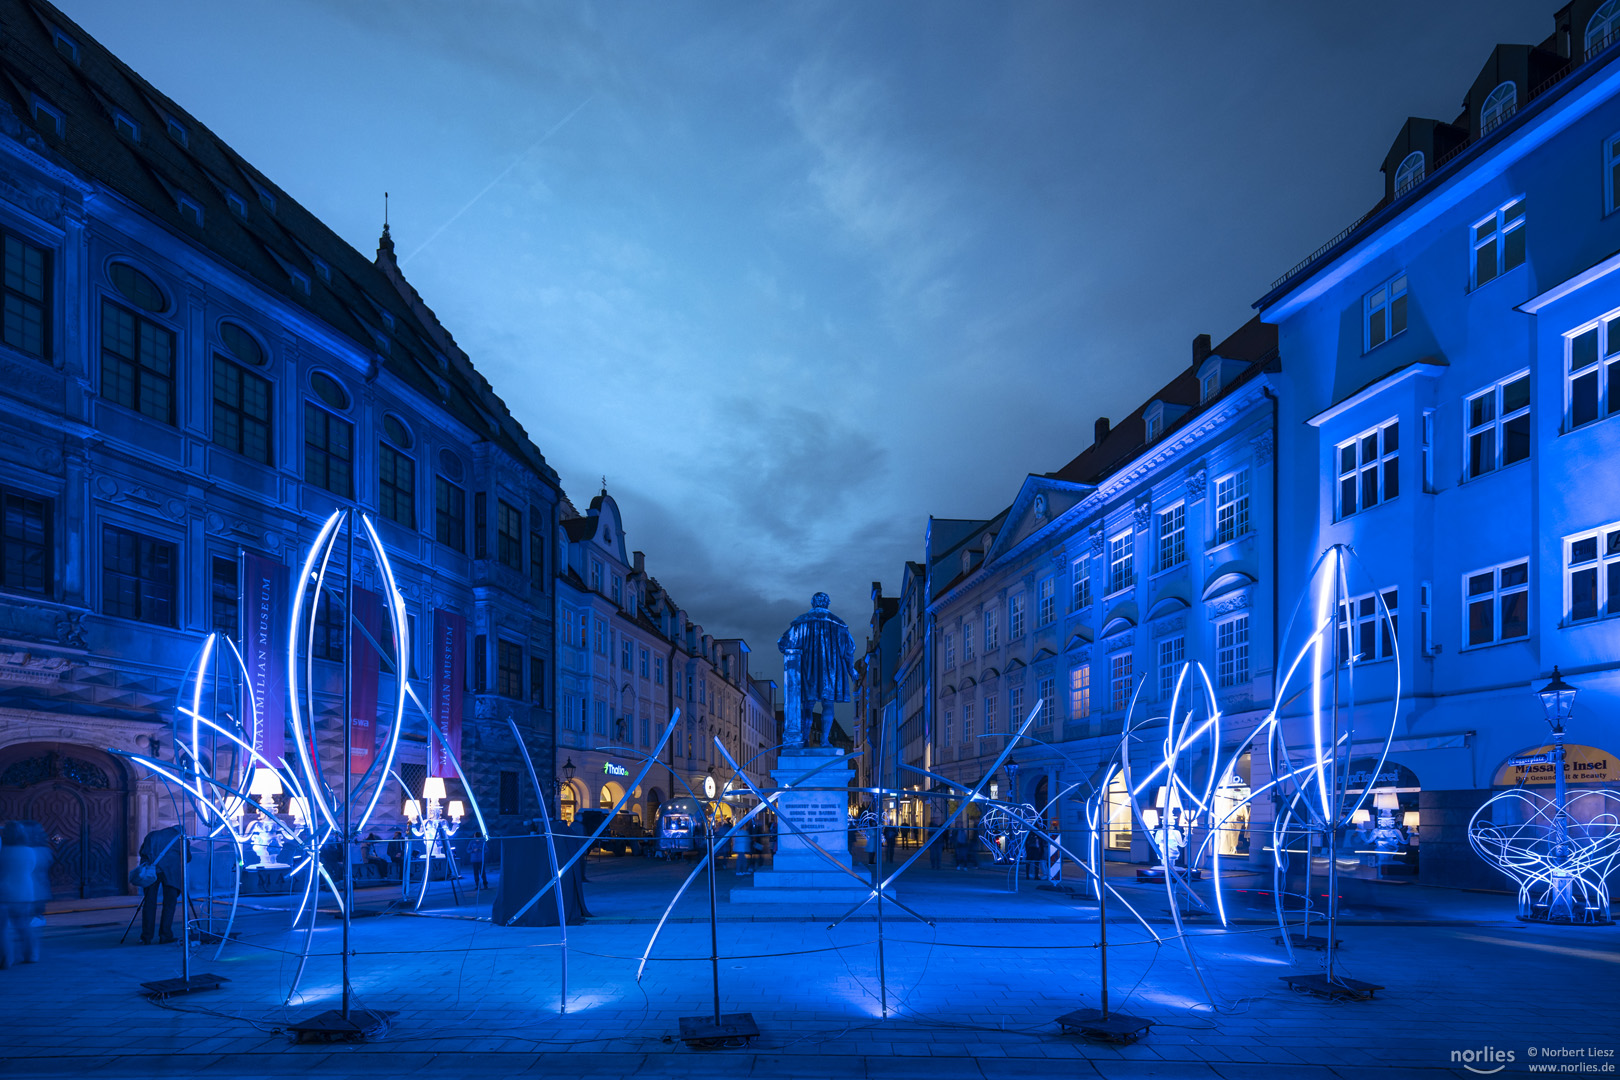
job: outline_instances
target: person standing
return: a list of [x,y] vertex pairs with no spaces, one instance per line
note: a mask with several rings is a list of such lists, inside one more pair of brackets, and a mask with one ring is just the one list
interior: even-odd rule
[[156,880],[143,888],[141,944],[151,944],[157,917],[157,905],[160,892],[162,897],[162,917],[157,939],[163,945],[177,940],[173,932],[176,905],[182,898],[185,864],[190,861],[190,846],[177,825],[148,832],[139,850],[141,861],[152,865],[156,872]]
[[0,829],[0,968],[8,968],[15,962],[33,963],[38,961],[40,950],[39,930],[34,924],[35,917],[42,909],[42,901],[38,894],[37,849],[29,843],[22,823],[8,820]]
[[936,800],[930,800],[928,827],[926,841],[929,846],[929,868],[937,870],[942,868],[942,859],[945,842],[941,827],[943,822],[941,809]]
[[475,835],[466,841],[463,849],[471,869],[475,889],[485,889],[490,888],[486,872],[486,843],[483,837]]

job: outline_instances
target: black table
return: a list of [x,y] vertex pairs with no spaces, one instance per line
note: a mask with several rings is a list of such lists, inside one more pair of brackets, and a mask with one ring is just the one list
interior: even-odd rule
[[[551,871],[545,836],[509,837],[491,843],[500,845],[500,877],[491,913],[495,925],[503,925],[550,879]],[[583,893],[584,863],[582,858],[565,875],[561,886],[566,920],[572,926],[591,915],[585,906]],[[551,892],[546,892],[513,926],[558,926],[557,900]],[[562,866],[584,845],[585,837],[568,834],[554,834],[558,866]]]

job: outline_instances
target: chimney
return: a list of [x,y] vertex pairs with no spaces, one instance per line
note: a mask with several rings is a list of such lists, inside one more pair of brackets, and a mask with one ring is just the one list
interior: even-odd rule
[[1204,333],[1196,336],[1192,342],[1193,364],[1196,368],[1213,352],[1210,334]]
[[645,557],[643,552],[639,551],[633,551],[633,569],[636,574],[645,574],[644,561]]
[[1094,436],[1094,444],[1100,444],[1108,436],[1110,429],[1110,423],[1108,417],[1100,417],[1095,421]]

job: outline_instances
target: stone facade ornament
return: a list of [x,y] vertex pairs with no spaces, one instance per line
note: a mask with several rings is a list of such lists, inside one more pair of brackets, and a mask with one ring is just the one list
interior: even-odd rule
[[1255,462],[1260,465],[1265,465],[1270,463],[1273,457],[1275,440],[1272,430],[1265,430],[1253,442]]
[[1209,604],[1209,610],[1212,617],[1248,608],[1250,604],[1249,592],[1245,591],[1236,595],[1222,598]]
[[1100,557],[1105,552],[1106,540],[1104,532],[1099,529],[1093,532],[1089,539],[1091,554],[1095,557]]
[[1151,503],[1144,501],[1135,506],[1133,513],[1136,529],[1141,530],[1146,530],[1151,522],[1152,514]]
[[1188,474],[1186,485],[1188,499],[1199,499],[1204,497],[1207,484],[1207,472],[1202,468]]

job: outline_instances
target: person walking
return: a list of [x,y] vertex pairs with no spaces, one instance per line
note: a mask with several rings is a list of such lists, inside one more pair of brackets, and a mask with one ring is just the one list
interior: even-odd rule
[[943,820],[938,802],[931,799],[926,840],[929,846],[929,864],[931,869],[937,870],[942,868],[942,860],[945,841],[941,828]]
[[486,843],[483,837],[475,835],[465,842],[463,848],[471,870],[475,888],[480,890],[490,888],[486,871]]
[[1045,854],[1044,834],[1032,826],[1027,833],[1025,841],[1025,856],[1024,877],[1035,880],[1042,880]]
[[895,860],[895,851],[899,838],[900,828],[894,824],[888,824],[883,827],[883,833],[885,848],[885,862],[893,866]]
[[43,898],[40,894],[38,870],[40,849],[33,846],[22,822],[7,821],[0,828],[0,968],[9,968],[15,962],[35,963],[40,957],[40,935],[34,919],[43,911]]
[[[141,944],[152,944],[154,929],[158,929],[157,941],[163,945],[177,941],[173,931],[176,905],[182,900],[185,865],[191,858],[190,846],[177,825],[148,832],[139,850],[140,859],[154,868],[157,879],[144,887],[141,914],[142,921]],[[160,892],[162,899],[162,915],[160,927],[157,920],[157,906]]]
[[403,881],[407,854],[405,839],[402,830],[396,827],[392,831],[387,842],[388,857],[393,869],[393,877]]

